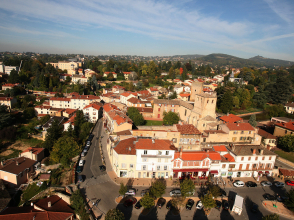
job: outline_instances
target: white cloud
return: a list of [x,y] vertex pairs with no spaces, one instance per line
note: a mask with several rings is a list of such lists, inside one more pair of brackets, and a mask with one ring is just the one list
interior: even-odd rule
[[284,0],[264,0],[269,6],[279,17],[285,21],[290,25],[293,25],[294,13],[293,14],[294,8],[292,3],[292,5],[288,3]]

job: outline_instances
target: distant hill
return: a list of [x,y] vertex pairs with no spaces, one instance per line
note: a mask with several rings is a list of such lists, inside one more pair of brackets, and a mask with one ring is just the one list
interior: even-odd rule
[[191,55],[175,55],[170,57],[172,58],[176,58],[180,57],[186,60],[192,59],[190,60],[195,59],[197,59],[206,55],[193,54]]
[[294,65],[294,62],[282,60],[276,59],[265,58],[261,56],[256,56],[248,59],[262,64],[266,66],[289,66]]

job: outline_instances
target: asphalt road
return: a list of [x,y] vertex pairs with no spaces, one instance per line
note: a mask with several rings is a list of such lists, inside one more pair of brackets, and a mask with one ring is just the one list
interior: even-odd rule
[[278,168],[289,169],[294,169],[294,167],[288,165],[279,161],[280,160],[276,160],[275,162],[275,166],[280,167]]

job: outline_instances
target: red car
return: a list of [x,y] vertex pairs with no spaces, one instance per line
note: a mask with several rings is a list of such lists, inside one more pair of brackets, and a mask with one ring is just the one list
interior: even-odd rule
[[294,181],[286,180],[285,182],[287,185],[294,186]]

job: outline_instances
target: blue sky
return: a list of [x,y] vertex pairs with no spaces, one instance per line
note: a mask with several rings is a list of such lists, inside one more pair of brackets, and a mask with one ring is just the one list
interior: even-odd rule
[[19,52],[30,51],[44,53],[79,53],[91,55],[142,55],[146,56],[157,55],[172,55],[224,53],[244,58],[248,58],[258,55],[266,57],[294,61],[294,0],[227,0],[223,1],[217,0],[169,0],[165,1],[147,0],[47,0],[2,0],[0,6],[0,51],[15,51]]

